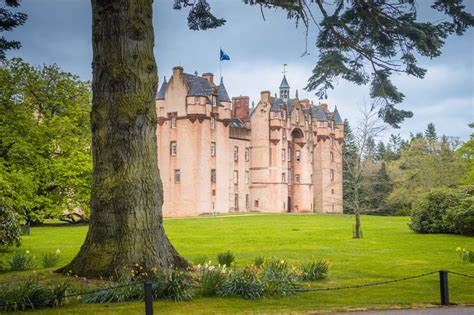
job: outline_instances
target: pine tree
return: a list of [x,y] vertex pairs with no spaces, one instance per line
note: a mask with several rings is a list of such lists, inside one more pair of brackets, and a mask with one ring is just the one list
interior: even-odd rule
[[353,200],[354,190],[353,182],[354,180],[354,176],[352,170],[357,162],[357,148],[352,130],[349,123],[346,118],[344,121],[344,131],[343,154],[343,187],[344,213],[353,213],[354,210],[351,205],[348,201]]
[[371,184],[372,182],[371,189],[371,203],[372,209],[376,210],[380,210],[384,207],[386,199],[390,193],[392,189],[392,183],[387,170],[385,162],[382,162],[380,168],[372,177]]
[[[21,0],[0,0],[0,32],[11,31],[15,28],[22,25],[26,22],[28,16],[24,13],[18,12],[13,12],[10,8],[15,8],[19,6]],[[0,59],[4,59],[6,56],[6,51],[12,49],[18,49],[21,47],[21,43],[19,41],[9,40],[2,36],[0,39]]]

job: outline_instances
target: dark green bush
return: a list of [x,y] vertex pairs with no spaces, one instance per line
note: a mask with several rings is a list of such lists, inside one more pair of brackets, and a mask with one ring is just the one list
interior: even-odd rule
[[198,280],[200,287],[200,294],[204,296],[215,296],[225,279],[228,274],[226,269],[221,268],[213,266],[206,266],[200,270],[198,276]]
[[269,296],[280,295],[288,295],[294,293],[297,289],[301,288],[297,282],[298,278],[295,272],[297,270],[291,270],[289,266],[285,261],[281,260],[272,259],[265,265],[263,270],[261,274],[261,281],[264,287],[264,293]]
[[15,213],[5,204],[0,199],[0,247],[16,246],[20,246],[21,240],[21,233],[20,226]]
[[230,267],[235,260],[235,256],[234,255],[231,251],[226,251],[228,252],[220,253],[218,255],[218,261],[220,265]]
[[262,283],[258,277],[256,270],[248,267],[241,270],[237,269],[233,270],[222,284],[218,290],[218,294],[222,296],[235,296],[242,297],[246,299],[257,299],[262,297],[264,288]]
[[40,285],[38,282],[38,278],[31,278],[26,281],[18,281],[18,283],[0,286],[0,297],[1,305],[0,309],[4,311],[17,311],[31,309],[35,309],[47,307],[53,307],[60,306],[64,300],[69,287],[66,283],[53,284],[49,285]]
[[459,193],[448,189],[434,189],[429,192],[421,195],[415,200],[411,217],[411,222],[409,225],[412,230],[419,233],[450,233],[449,225],[447,225],[443,219],[449,208],[457,207],[461,201],[461,197]]
[[474,235],[474,197],[469,197],[464,199],[463,199],[459,205],[454,207],[449,208],[443,218],[447,230],[451,233],[465,235]]

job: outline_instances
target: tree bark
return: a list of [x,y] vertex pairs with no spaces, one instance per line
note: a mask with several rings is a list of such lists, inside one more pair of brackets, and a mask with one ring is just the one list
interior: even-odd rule
[[157,89],[157,68],[153,53],[154,39],[152,20],[152,0],[92,0],[93,79],[92,84],[93,97],[91,114],[93,171],[90,226],[86,239],[79,252],[70,264],[57,271],[65,273],[69,272],[82,276],[119,278],[130,274],[130,267],[136,263],[141,264],[146,270],[188,266],[186,260],[179,255],[166,236],[162,222],[163,191],[157,163],[155,93]]

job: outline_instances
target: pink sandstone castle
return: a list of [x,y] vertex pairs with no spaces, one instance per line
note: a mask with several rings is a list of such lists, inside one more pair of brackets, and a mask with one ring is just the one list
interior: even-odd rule
[[183,67],[175,67],[171,78],[160,86],[156,101],[157,121],[158,162],[164,191],[163,215],[168,216],[193,216],[214,212],[243,212],[248,211],[310,213],[342,213],[342,158],[343,122],[336,108],[333,112],[329,112],[327,104],[314,105],[307,99],[299,100],[297,91],[294,99],[290,99],[290,87],[284,75],[279,90],[279,96],[272,97],[269,91],[262,91],[258,104],[249,110],[249,97],[244,96],[229,98],[222,79],[218,86],[213,79],[213,74],[207,73],[201,75],[184,73]]

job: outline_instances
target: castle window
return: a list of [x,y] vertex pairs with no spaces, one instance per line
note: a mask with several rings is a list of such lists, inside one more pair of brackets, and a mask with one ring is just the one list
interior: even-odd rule
[[289,170],[288,175],[288,184],[291,184],[292,182],[291,170],[290,172]]
[[212,104],[215,108],[217,105],[217,98],[214,94],[212,97]]
[[330,157],[331,161],[334,161],[334,153],[332,152],[330,152]]
[[320,121],[319,123],[319,127],[324,127],[324,122]]
[[274,111],[273,114],[273,118],[277,119],[278,117],[279,116],[277,111]]
[[284,149],[282,149],[281,154],[281,160],[284,161],[285,161],[286,155],[286,150]]
[[258,208],[259,206],[259,200],[254,200],[254,207]]
[[286,173],[282,173],[282,178],[281,179],[282,183],[285,183],[286,181]]
[[216,171],[215,169],[211,169],[211,182],[215,183],[216,181]]
[[210,122],[211,129],[214,129],[215,127],[215,118],[216,117],[212,116],[211,115]]
[[211,155],[213,158],[216,154],[216,144],[215,142],[211,142]]
[[170,153],[172,156],[176,156],[177,154],[177,145],[176,141],[171,141],[170,144]]
[[238,171],[236,170],[234,170],[233,175],[233,181],[234,185],[238,185]]
[[245,174],[245,183],[248,184],[249,184],[250,178],[249,171],[246,171]]
[[297,162],[298,160],[298,163],[301,159],[301,155],[300,150],[296,150],[295,153],[295,158]]
[[238,210],[239,208],[239,196],[240,195],[236,194],[234,196],[234,206],[235,210]]
[[174,176],[175,174],[174,178],[175,176],[175,183],[180,183],[180,171],[179,169],[175,169]]
[[234,146],[234,152],[233,150],[234,154],[234,161],[238,161],[238,146]]
[[301,175],[297,174],[295,176],[295,181],[296,183],[300,183],[300,176]]
[[212,196],[216,196],[216,191],[214,188],[212,191]]
[[177,122],[176,116],[173,116],[171,119],[171,128],[174,128],[172,129],[176,128],[176,120]]
[[248,162],[250,158],[250,152],[249,148],[245,148],[245,161],[246,161]]
[[286,129],[282,129],[282,138],[284,139],[288,138],[286,136]]
[[296,113],[296,122],[299,123],[300,119],[300,114],[298,110]]
[[331,189],[331,194],[334,194],[334,189]]
[[199,104],[200,102],[200,97],[199,96],[195,96],[194,102],[196,103],[194,104]]
[[334,181],[334,171],[332,168],[330,171],[330,177],[331,181]]
[[288,161],[291,161],[291,157],[292,151],[291,153],[291,148],[288,148]]
[[246,209],[249,209],[249,194],[246,194],[245,197],[245,205]]

